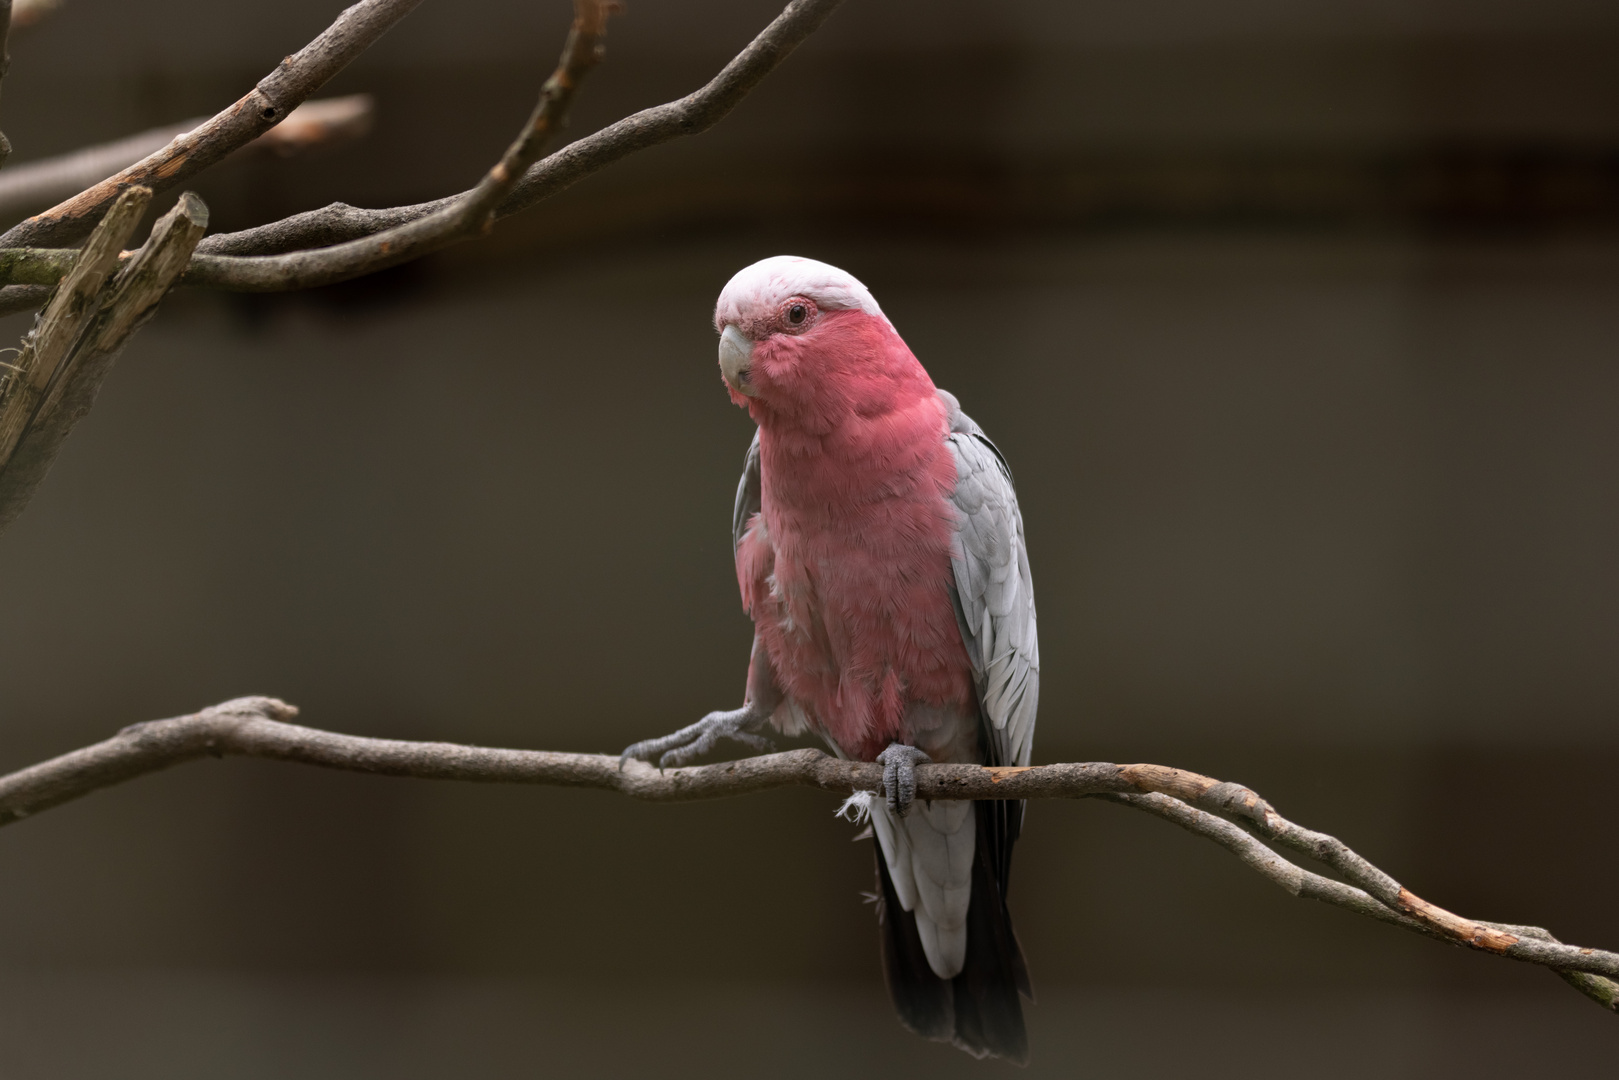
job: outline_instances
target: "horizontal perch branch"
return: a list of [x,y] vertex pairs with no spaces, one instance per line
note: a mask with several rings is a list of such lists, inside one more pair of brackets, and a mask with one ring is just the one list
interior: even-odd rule
[[[803,785],[844,795],[882,791],[881,765],[833,758],[817,750],[804,749],[703,766],[666,770],[606,755],[504,749],[350,736],[291,724],[298,710],[273,698],[240,698],[188,716],[134,725],[112,738],[0,778],[0,826],[106,787],[201,756],[247,756],[397,777],[598,788],[655,801],[689,801],[733,796]],[[1422,900],[1334,838],[1290,823],[1250,789],[1166,766],[1091,762],[1022,767],[932,764],[917,767],[917,797],[925,800],[1101,797],[1166,819],[1224,846],[1251,868],[1296,896],[1317,900],[1438,939],[1552,969],[1605,1008],[1619,1010],[1619,953],[1562,944],[1543,929],[1470,921]],[[1283,858],[1257,837],[1306,853],[1340,872],[1346,882],[1310,872]]]

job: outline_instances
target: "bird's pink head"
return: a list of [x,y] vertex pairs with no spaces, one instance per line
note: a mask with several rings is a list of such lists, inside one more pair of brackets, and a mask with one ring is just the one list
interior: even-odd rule
[[736,274],[723,289],[715,310],[715,328],[720,332],[719,363],[733,401],[760,423],[788,422],[820,431],[836,425],[851,414],[875,416],[935,393],[931,380],[881,311],[868,289],[850,274],[822,262],[791,256],[777,256],[752,264]]

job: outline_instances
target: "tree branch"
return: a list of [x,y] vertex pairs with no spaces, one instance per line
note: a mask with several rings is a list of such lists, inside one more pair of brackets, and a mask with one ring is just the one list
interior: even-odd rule
[[334,283],[409,261],[454,242],[482,234],[492,225],[495,213],[539,157],[550,137],[562,126],[578,85],[601,57],[608,16],[617,9],[612,0],[575,0],[575,17],[557,67],[542,87],[539,100],[521,132],[477,186],[425,215],[368,236],[327,247],[264,257],[197,256],[186,276],[187,283],[221,285],[245,291],[285,291]]
[[[1583,994],[1610,1011],[1619,1012],[1619,983],[1591,970],[1619,976],[1619,954],[1563,945],[1545,929],[1483,922],[1468,924],[1512,941],[1507,948],[1489,948],[1432,923],[1378,902],[1369,892],[1300,868],[1284,859],[1235,824],[1164,793],[1126,794],[1100,793],[1097,797],[1159,816],[1231,850],[1244,863],[1294,896],[1320,901],[1454,945],[1472,947],[1549,968]],[[1580,958],[1601,957],[1599,964],[1588,970]],[[1122,768],[1138,770],[1163,770],[1163,766],[1141,765]],[[1364,863],[1375,876],[1388,877],[1367,862]]]
[[[529,125],[475,189],[427,203],[381,210],[359,209],[340,203],[239,232],[208,237],[199,246],[182,284],[242,291],[284,291],[331,283],[396,265],[485,230],[492,221],[529,208],[626,156],[680,136],[702,133],[722,119],[801,42],[821,26],[843,0],[795,0],[707,85],[682,99],[637,112],[534,163],[545,138],[559,127],[575,84],[593,62],[600,31],[581,32],[578,18],[558,70],[547,83]],[[71,249],[43,246],[62,242],[63,234],[42,232],[33,225],[148,167],[161,153],[145,160],[41,216],[29,219],[0,238],[0,316],[38,306],[46,295],[42,288],[75,257]],[[610,6],[602,0],[579,0],[577,11],[595,11],[594,19],[604,19]],[[161,152],[167,155],[192,132]]]
[[[529,751],[348,736],[291,724],[298,710],[273,698],[236,699],[188,716],[134,725],[112,738],[0,778],[0,826],[126,780],[205,756],[247,756],[397,777],[600,788],[652,801],[686,801],[726,797],[803,785],[844,795],[882,792],[882,766],[833,758],[817,750],[805,749],[669,771],[607,755]],[[1163,766],[1090,762],[1021,767],[932,764],[917,767],[917,797],[931,800],[1099,797],[1161,817],[1227,848],[1251,868],[1295,896],[1312,899],[1443,941],[1549,968],[1604,1007],[1619,1012],[1619,953],[1564,945],[1543,929],[1464,920],[1422,900],[1334,838],[1293,825],[1248,788]],[[1300,868],[1259,841],[1255,831],[1327,862],[1349,879],[1346,883]]]
[[[707,84],[683,98],[637,112],[593,134],[570,143],[530,168],[496,210],[497,219],[525,210],[557,194],[578,181],[630,155],[679,137],[703,133],[721,120],[805,39],[818,30],[843,0],[794,0]],[[198,266],[185,283],[235,289],[230,264],[216,263],[205,269],[199,256],[266,254],[339,243],[374,234],[437,213],[471,192],[429,202],[390,209],[361,209],[339,203],[250,229],[208,237],[199,248]]]
[[423,0],[361,0],[342,12],[330,27],[301,50],[288,57],[242,98],[197,128],[179,136],[162,149],[41,214],[20,223],[0,237],[0,247],[69,245],[87,234],[124,188],[139,184],[159,193],[173,188],[265,133],[418,5]]
[[[206,118],[195,118],[57,156],[23,163],[0,172],[0,220],[49,205],[98,183],[168,145],[176,138],[206,123]],[[262,150],[284,157],[317,147],[334,145],[363,135],[370,129],[374,109],[371,95],[361,94],[305,102],[293,110],[284,120],[242,148],[239,154]],[[7,277],[7,281],[22,282],[22,277]]]
[[206,228],[208,210],[199,198],[188,191],[154,225],[146,244],[119,264],[120,251],[152,198],[149,188],[133,187],[124,191],[93,233],[81,256],[24,342],[0,390],[0,531],[19,515],[43,479],[72,428],[89,411],[125,342],[155,313],[157,305],[180,275]]
[[[51,293],[51,286],[44,284],[13,284],[0,287],[0,316],[3,316],[40,308],[48,299]],[[34,254],[31,249],[22,249],[29,252],[29,258]],[[76,257],[78,251],[72,251],[71,256]]]
[[152,192],[142,186],[125,190],[95,229],[85,247],[68,270],[35,328],[25,337],[15,363],[0,381],[0,471],[21,441],[69,350],[77,343],[86,324],[94,316],[98,297],[109,276],[116,270],[119,255],[150,203]]

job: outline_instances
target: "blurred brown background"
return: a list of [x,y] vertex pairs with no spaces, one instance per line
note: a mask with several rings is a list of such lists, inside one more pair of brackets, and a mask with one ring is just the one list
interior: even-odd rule
[[[177,294],[132,346],[31,508],[0,542],[0,768],[15,768],[148,720],[250,692],[296,701],[309,723],[346,732],[606,752],[739,700],[749,633],[731,573],[727,516],[750,423],[721,393],[707,313],[735,268],[781,251],[827,259],[863,277],[924,362],[1001,444],[1018,476],[1041,601],[1045,693],[1035,760],[1158,760],[1253,784],[1296,820],[1335,832],[1428,898],[1474,917],[1537,923],[1578,944],[1618,947],[1619,639],[1619,7],[1599,0],[1409,2],[853,0],[715,131],[623,162],[476,244],[364,282],[294,297]],[[871,855],[820,793],[786,792],[703,806],[645,806],[601,793],[435,785],[232,760],[152,776],[0,831],[0,1072],[9,1077],[969,1076],[1006,1071],[903,1033],[881,989],[870,908]],[[1285,896],[1206,843],[1109,805],[1034,805],[1011,897],[1037,986],[1031,1075],[1523,1077],[1612,1066],[1619,1025],[1545,972],[1453,950]],[[379,124],[369,139],[311,158],[230,162],[197,185],[223,231],[336,200],[379,206],[439,196],[472,182],[522,120],[561,43],[566,3],[427,3],[326,90],[376,94]],[[22,162],[220,108],[328,23],[339,4],[72,1],[15,39],[0,120]],[[777,11],[771,0],[632,0],[574,114],[575,133],[697,87]]]

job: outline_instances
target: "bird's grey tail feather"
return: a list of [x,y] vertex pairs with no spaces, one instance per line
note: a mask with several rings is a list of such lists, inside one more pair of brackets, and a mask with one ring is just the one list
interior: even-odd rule
[[1019,996],[1033,997],[1026,965],[1005,905],[1001,877],[1009,863],[1009,852],[993,842],[995,814],[1006,812],[999,802],[975,803],[979,837],[973,870],[972,896],[968,914],[967,952],[962,973],[948,981],[934,975],[924,954],[914,915],[902,909],[879,846],[876,859],[880,893],[878,909],[885,981],[900,1021],[914,1032],[930,1039],[950,1042],[976,1057],[995,1056],[1026,1065],[1029,1046]]
[[913,914],[902,909],[880,846],[876,845],[879,894],[877,909],[885,980],[892,1001],[902,1024],[919,1035],[936,1040],[950,1040],[956,1027],[951,985],[933,973],[926,958]]

